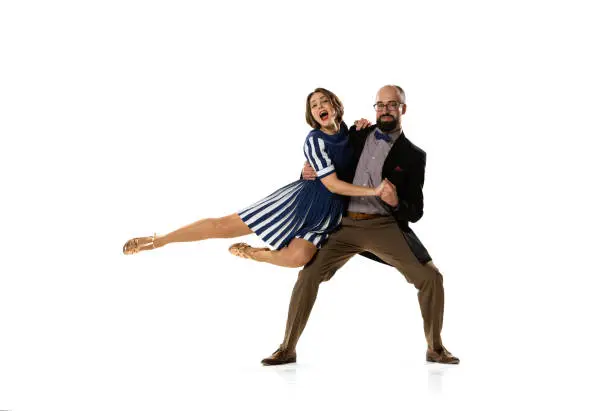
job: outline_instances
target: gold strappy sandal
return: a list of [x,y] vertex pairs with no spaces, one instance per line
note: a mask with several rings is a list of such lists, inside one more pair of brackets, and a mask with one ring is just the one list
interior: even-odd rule
[[[155,232],[154,235],[149,237],[145,237],[135,238],[129,240],[124,244],[123,249],[123,253],[126,255],[132,255],[144,250],[155,249],[154,241],[155,241],[157,235]],[[150,246],[152,248],[144,248]]]
[[257,251],[270,251],[270,248],[255,248],[245,243],[236,243],[229,247],[229,252],[233,255],[244,258],[249,259],[254,259],[253,253]]

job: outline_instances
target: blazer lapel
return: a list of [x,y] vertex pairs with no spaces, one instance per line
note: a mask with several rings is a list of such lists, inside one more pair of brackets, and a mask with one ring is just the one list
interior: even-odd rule
[[405,163],[405,161],[399,161],[398,157],[407,153],[411,149],[411,144],[402,132],[396,141],[391,148],[387,156],[383,165],[383,177],[388,177],[388,171],[395,167],[399,163]]

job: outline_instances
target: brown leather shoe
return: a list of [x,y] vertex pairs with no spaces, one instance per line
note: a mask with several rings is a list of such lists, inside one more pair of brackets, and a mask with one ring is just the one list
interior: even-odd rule
[[439,363],[446,364],[459,364],[460,360],[449,352],[444,348],[439,351],[427,350],[426,357],[426,361]]
[[273,365],[278,365],[290,363],[295,363],[297,358],[295,352],[291,352],[281,347],[275,351],[272,355],[262,360],[261,363],[266,366]]

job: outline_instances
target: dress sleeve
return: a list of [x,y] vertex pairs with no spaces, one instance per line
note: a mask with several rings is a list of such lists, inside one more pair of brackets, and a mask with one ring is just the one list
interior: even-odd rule
[[315,170],[318,177],[322,178],[336,171],[335,168],[326,150],[324,139],[314,136],[309,136],[306,140],[304,150],[307,160]]

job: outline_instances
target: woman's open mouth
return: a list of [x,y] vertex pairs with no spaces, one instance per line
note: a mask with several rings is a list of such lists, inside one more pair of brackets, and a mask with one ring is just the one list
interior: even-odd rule
[[319,113],[319,116],[323,122],[329,118],[329,115],[327,111],[324,110]]

